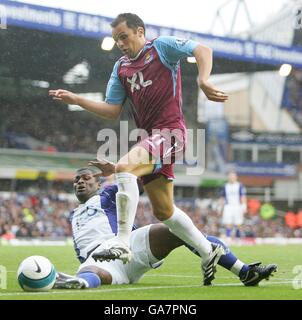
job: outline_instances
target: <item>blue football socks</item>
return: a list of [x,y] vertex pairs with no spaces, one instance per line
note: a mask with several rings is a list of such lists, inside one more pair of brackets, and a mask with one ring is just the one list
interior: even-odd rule
[[83,272],[78,274],[77,277],[80,278],[85,279],[89,286],[89,288],[96,288],[101,285],[101,278],[100,280],[99,276],[92,272]]

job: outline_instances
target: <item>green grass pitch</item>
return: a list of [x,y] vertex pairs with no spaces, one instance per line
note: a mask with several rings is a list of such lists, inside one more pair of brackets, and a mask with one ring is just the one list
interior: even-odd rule
[[[302,251],[300,245],[264,245],[260,246],[244,246],[232,248],[234,253],[244,262],[249,263],[260,260],[264,263],[278,263],[278,271],[270,281],[262,281],[259,287],[244,287],[235,276],[225,269],[219,267],[212,287],[201,287],[200,259],[184,248],[180,248],[174,251],[160,268],[147,273],[139,283],[130,285],[110,286],[103,286],[96,289],[82,290],[52,290],[48,292],[30,293],[21,291],[16,279],[16,273],[19,263],[25,258],[31,255],[42,255],[48,257],[59,271],[71,274],[76,272],[78,264],[71,246],[55,247],[16,247],[4,246],[0,247],[0,265],[5,266],[7,271],[7,289],[0,289],[0,300],[27,299],[60,300],[86,299],[109,300],[199,300],[255,300],[269,299],[276,300],[293,300],[302,299]],[[293,282],[300,283],[301,289],[294,289]],[[297,265],[296,269],[299,273],[293,271]]]

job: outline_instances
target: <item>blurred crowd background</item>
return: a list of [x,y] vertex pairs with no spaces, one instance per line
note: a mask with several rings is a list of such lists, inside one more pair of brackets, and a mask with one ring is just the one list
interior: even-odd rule
[[[259,11],[250,9],[255,0],[230,0],[217,3],[207,29],[193,31],[178,29],[180,21],[175,21],[172,27],[157,25],[147,25],[147,38],[152,39],[164,34],[193,39],[210,44],[214,52],[213,67],[210,82],[231,96],[226,103],[214,103],[207,100],[197,83],[198,69],[192,59],[183,59],[181,63],[183,98],[183,110],[187,128],[202,131],[205,144],[194,136],[188,139],[187,150],[203,150],[205,171],[199,176],[187,176],[187,169],[197,163],[192,158],[175,168],[175,197],[177,205],[190,215],[196,225],[205,233],[219,236],[224,234],[219,203],[219,190],[226,181],[226,173],[233,168],[238,174],[239,182],[247,187],[248,207],[241,233],[245,238],[266,237],[302,237],[302,52],[301,4],[298,0],[286,1],[278,7],[274,0],[274,10],[270,5],[268,18],[260,22]],[[118,149],[101,155],[112,161],[114,155],[118,160],[121,154],[120,131],[121,120],[127,120],[129,134],[135,126],[128,103],[124,104],[121,116],[117,121],[103,120],[75,106],[62,104],[51,99],[48,94],[49,89],[63,88],[99,102],[105,98],[107,84],[114,64],[122,55],[112,40],[110,49],[104,45],[111,37],[110,18],[102,15],[104,6],[100,6],[100,11],[87,15],[82,12],[73,12],[75,3],[70,1],[71,10],[48,7],[41,0],[41,6],[12,1],[0,0],[0,7],[10,15],[0,31],[1,52],[0,59],[0,238],[5,239],[40,237],[54,239],[70,237],[69,212],[78,205],[71,188],[74,171],[96,157],[105,141],[98,141],[98,132],[102,129],[112,129],[116,134]],[[136,224],[141,226],[155,221],[148,200],[142,196],[136,218]],[[53,20],[48,18],[40,24],[41,17],[54,17],[54,11],[60,24],[54,29]],[[239,32],[242,21],[247,23]],[[76,21],[86,21],[80,27]],[[31,12],[24,20],[24,12]],[[134,141],[127,141],[130,147]]]
[[[69,220],[70,212],[78,205],[78,201],[70,195],[60,193],[54,189],[47,194],[31,192],[31,194],[19,193],[13,193],[8,197],[0,196],[0,238],[8,240],[18,238],[41,237],[51,239],[59,239],[72,236],[71,232],[71,228]],[[302,237],[302,225],[296,224],[290,226],[290,215],[286,216],[276,214],[273,218],[267,219],[263,219],[258,211],[251,212],[249,208],[246,214],[242,231],[242,236],[246,238],[265,237]],[[224,234],[224,230],[221,221],[221,216],[218,198],[205,198],[198,199],[176,200],[177,205],[191,217],[197,227],[203,232],[211,235],[220,236]],[[138,226],[143,226],[147,224],[159,222],[153,215],[149,201],[144,197],[142,197],[138,207],[135,224]]]

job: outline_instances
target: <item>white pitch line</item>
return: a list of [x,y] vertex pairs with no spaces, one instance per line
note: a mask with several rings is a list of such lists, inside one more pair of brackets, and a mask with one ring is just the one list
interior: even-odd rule
[[[189,275],[182,275],[176,274],[178,275],[170,274],[147,274],[143,276],[146,277],[150,277],[154,278],[163,277],[182,278],[192,278],[201,279],[201,276]],[[219,280],[224,280],[222,279],[230,280],[228,279],[232,280],[236,279],[239,280],[239,278],[238,277],[234,275],[230,275],[229,277],[220,277],[216,279]],[[274,280],[282,280],[287,281],[291,281],[295,278],[282,278],[275,276],[274,275],[274,279],[270,279],[271,282],[274,282]],[[6,271],[11,273],[16,271]],[[71,273],[70,271],[69,273]]]
[[73,294],[78,292],[85,293],[103,293],[119,291],[138,291],[143,290],[164,289],[169,289],[188,288],[201,287],[201,285],[181,285],[179,286],[156,286],[137,288],[124,288],[110,289],[96,290],[98,289],[92,290],[71,290],[73,289],[68,290],[52,291],[53,290],[46,292],[25,292],[7,293],[1,294],[0,292],[0,297],[4,296],[25,295],[33,295],[61,294]]
[[[258,285],[261,287],[265,287],[273,285],[287,284],[291,284],[292,283],[292,279],[291,281],[274,281],[276,282],[271,281],[266,283],[264,282],[262,282]],[[244,286],[243,284],[237,283],[239,284],[233,283],[230,283],[226,284],[214,284],[211,286],[216,287],[238,286]]]
[[[182,275],[164,274],[147,274],[143,276],[146,277],[167,277],[184,278],[196,278],[201,279],[201,276],[187,275]],[[292,281],[294,279],[292,278],[282,278],[274,276],[274,279],[271,278],[270,281],[273,282],[276,280]],[[238,276],[232,275],[229,277],[217,277],[216,280],[228,279],[232,280],[236,279],[239,280]]]
[[187,275],[178,275],[168,274],[152,275],[146,274],[148,275],[144,275],[144,279],[146,277],[169,277],[184,278],[197,278],[201,279],[201,276]]
[[[155,286],[145,287],[125,288],[93,290],[67,290],[59,291],[37,292],[27,292],[5,293],[0,293],[0,297],[13,296],[21,296],[28,295],[32,296],[39,295],[47,295],[52,294],[59,295],[64,294],[87,293],[100,293],[130,291],[142,291],[147,290],[168,289],[172,289],[195,288],[205,288],[200,285],[180,285],[178,286]],[[265,283],[261,283],[260,286],[265,286],[285,284],[291,284],[293,281],[284,281],[272,282]],[[238,284],[234,283],[222,283],[220,284],[215,284],[211,287],[222,287],[243,286],[243,284],[239,283]]]
[[[261,286],[270,286],[272,284],[276,285],[283,284],[292,284],[292,281],[294,280],[290,279],[284,279],[287,281],[276,281],[266,282],[268,283],[264,282],[260,283]],[[282,280],[281,278],[280,280]]]

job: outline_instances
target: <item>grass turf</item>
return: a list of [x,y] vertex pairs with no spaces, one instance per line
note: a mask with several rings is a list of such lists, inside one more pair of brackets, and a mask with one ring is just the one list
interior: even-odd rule
[[6,246],[0,247],[0,265],[5,266],[7,270],[7,289],[0,289],[0,300],[13,300],[17,299],[28,300],[75,300],[86,299],[95,300],[213,300],[302,300],[302,288],[298,290],[293,288],[293,279],[299,280],[302,284],[302,267],[298,268],[301,273],[294,273],[293,268],[297,265],[302,265],[302,256],[301,245],[263,245],[261,246],[245,246],[232,248],[233,252],[244,262],[249,263],[256,261],[261,261],[266,264],[271,263],[278,263],[278,271],[270,281],[262,281],[259,287],[244,287],[235,275],[224,269],[219,267],[212,287],[205,287],[201,286],[200,260],[185,248],[180,248],[171,253],[162,266],[158,269],[148,272],[139,283],[130,285],[108,286],[102,286],[96,289],[82,290],[52,290],[48,292],[29,293],[21,290],[16,279],[16,273],[18,266],[23,259],[31,255],[42,255],[48,257],[59,271],[71,274],[75,273],[79,264],[75,257],[71,246],[53,247],[14,247]]

